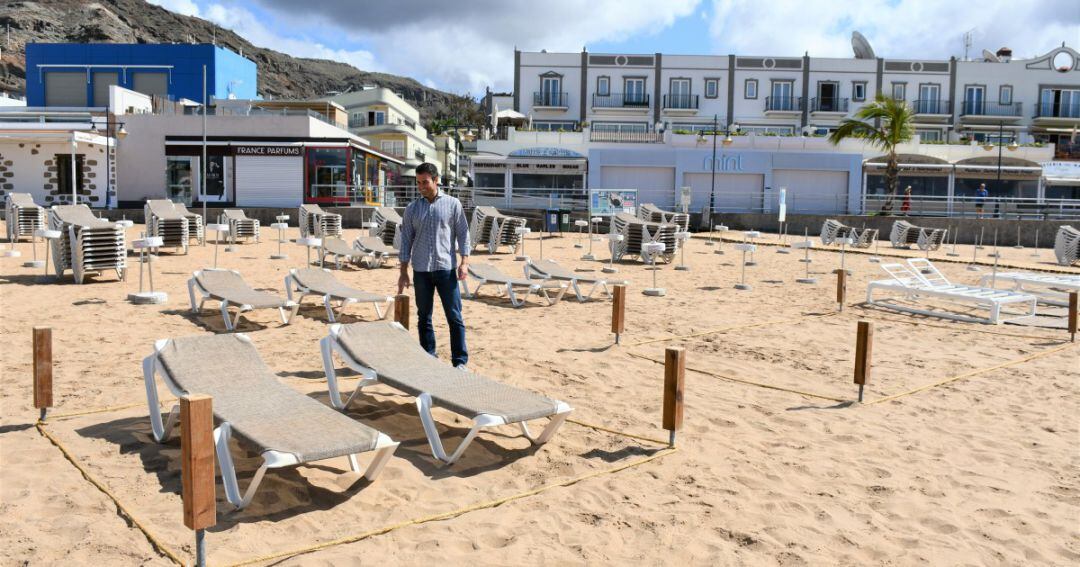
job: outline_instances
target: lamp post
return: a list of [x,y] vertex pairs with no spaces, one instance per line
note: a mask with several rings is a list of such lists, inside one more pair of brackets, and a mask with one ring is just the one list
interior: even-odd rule
[[[1004,130],[1004,121],[1000,119],[997,144],[998,152],[997,163],[996,190],[1000,193],[1002,190],[1002,161],[1003,159],[1002,150],[1005,145],[1003,142]],[[1014,151],[1019,147],[1014,138],[1007,146],[1010,151]],[[982,146],[984,150],[989,151],[993,149],[994,145],[988,142]]]
[[[708,213],[705,219],[705,226],[711,227],[712,220],[711,219],[715,206],[715,190],[716,162],[718,126],[718,116],[714,114],[712,134],[712,153],[711,168],[710,193]],[[725,128],[725,137],[723,141],[724,147],[729,146],[733,143],[730,133],[733,129],[737,130],[738,126],[735,124],[728,124]],[[699,140],[704,140],[703,134],[699,134]]]
[[[106,107],[106,122],[105,133],[107,148],[106,154],[107,172],[107,187],[105,205],[106,210],[111,208],[112,180],[111,170],[112,160],[112,153],[111,140],[114,135],[118,141],[126,137],[128,133],[124,127],[124,123],[120,122],[113,122],[111,119],[111,100]],[[112,129],[115,125],[118,129],[114,134]],[[97,127],[95,123],[92,131],[97,132]]]

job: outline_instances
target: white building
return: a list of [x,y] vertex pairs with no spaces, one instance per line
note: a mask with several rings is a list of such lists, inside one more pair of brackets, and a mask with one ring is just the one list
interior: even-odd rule
[[326,98],[343,106],[348,114],[348,128],[350,132],[368,139],[380,151],[404,161],[406,169],[403,174],[407,177],[415,177],[414,168],[424,162],[438,163],[438,154],[434,142],[429,138],[427,130],[421,125],[419,111],[392,91],[382,87],[370,87],[363,90],[340,94]]

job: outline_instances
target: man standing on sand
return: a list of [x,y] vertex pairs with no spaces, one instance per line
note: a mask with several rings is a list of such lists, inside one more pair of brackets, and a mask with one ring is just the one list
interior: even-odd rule
[[[432,320],[434,293],[438,292],[449,327],[453,366],[464,368],[468,359],[460,293],[457,281],[466,279],[470,246],[468,224],[460,201],[438,189],[438,168],[432,163],[423,163],[416,168],[416,183],[421,196],[406,207],[401,226],[400,273],[398,284],[398,294],[411,284],[415,286],[419,338],[420,344],[429,354],[436,355],[436,343]],[[408,271],[411,262],[414,272],[411,283]],[[461,255],[460,263],[455,263],[455,253]]]

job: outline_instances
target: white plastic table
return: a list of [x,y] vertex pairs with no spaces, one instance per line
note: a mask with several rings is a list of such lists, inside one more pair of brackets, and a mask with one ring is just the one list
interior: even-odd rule
[[[296,244],[301,245],[306,247],[306,265],[310,265],[310,252],[312,248],[321,248],[323,243],[321,238],[313,237],[306,237],[302,238],[295,239]],[[320,255],[320,267],[322,267],[323,257],[324,256]]]
[[42,238],[45,242],[45,259],[44,264],[45,272],[45,276],[48,276],[49,253],[51,246],[51,241],[61,238],[62,232],[58,230],[52,230],[43,228],[35,229],[34,236],[38,238]]
[[525,244],[527,237],[527,235],[531,233],[531,229],[524,227],[519,227],[515,229],[515,234],[519,235],[520,247],[520,253],[515,259],[518,261],[524,261],[527,257],[525,254]]
[[[152,273],[152,264],[141,260],[145,257],[146,250],[157,248],[163,246],[163,237],[146,237],[144,234],[143,237],[132,242],[132,248],[139,251],[140,257],[139,268],[139,292],[128,294],[128,300],[136,304],[162,304],[167,302],[167,294],[163,292],[158,292],[154,291],[154,287]],[[143,269],[144,263],[148,274],[149,284],[149,291],[143,291]]]
[[212,230],[216,232],[214,243],[215,241],[214,254],[214,268],[217,269],[218,246],[222,233],[229,234],[230,232],[230,228],[228,224],[213,223],[205,225],[205,230]]
[[653,286],[643,290],[643,294],[649,296],[660,297],[666,295],[666,289],[658,287],[656,280],[657,276],[656,257],[667,249],[664,243],[655,241],[642,244],[642,251],[648,256],[653,274]]
[[614,267],[613,263],[615,247],[616,247],[618,242],[622,242],[624,239],[624,235],[617,233],[609,233],[607,236],[610,242],[609,247],[610,251],[609,260],[609,266],[602,268],[602,272],[607,273],[616,273],[618,270]]

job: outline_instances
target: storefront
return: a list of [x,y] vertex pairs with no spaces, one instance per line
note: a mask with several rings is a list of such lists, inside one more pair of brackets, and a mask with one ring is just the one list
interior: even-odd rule
[[477,156],[473,158],[471,172],[476,188],[544,189],[565,190],[584,190],[586,186],[587,172],[587,160],[585,156],[572,151],[556,148],[529,148],[514,151],[506,156]]
[[1080,200],[1080,162],[1059,161],[1042,162],[1043,174],[1044,196],[1047,200],[1065,199]]

